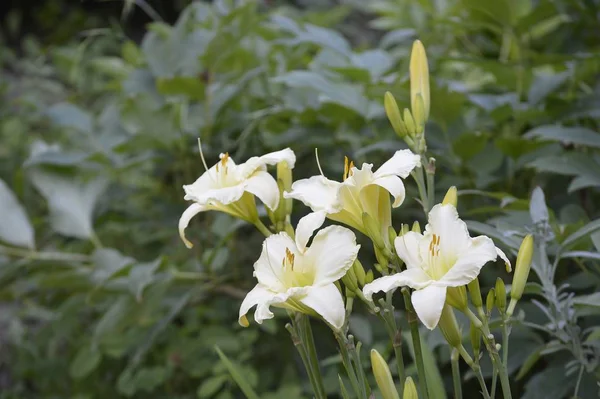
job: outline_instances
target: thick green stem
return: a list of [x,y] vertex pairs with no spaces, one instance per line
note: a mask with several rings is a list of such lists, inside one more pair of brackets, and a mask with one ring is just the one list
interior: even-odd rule
[[361,398],[361,388],[349,355],[347,345],[347,338],[341,331],[335,334],[340,349],[340,353],[342,357],[342,362],[350,380],[350,382],[357,397]]
[[315,394],[317,398],[326,398],[326,395],[323,383],[318,361],[314,339],[308,316],[300,314],[297,314],[298,321],[297,324],[299,328],[302,340],[306,349],[307,360],[308,360],[310,369],[313,376]]
[[459,363],[459,352],[457,348],[452,348],[451,361],[453,380],[455,399],[462,399],[462,390],[460,374]]
[[424,212],[427,215],[430,209],[429,202],[426,189],[424,176],[423,175],[423,167],[421,167],[411,173],[417,185]]
[[407,313],[407,318],[411,332],[411,335],[413,343],[415,359],[417,366],[419,385],[421,393],[420,397],[423,399],[428,399],[429,395],[428,391],[425,371],[422,353],[421,342],[418,323],[418,319],[412,305],[409,291],[406,287],[402,288],[402,293],[404,297],[405,306]]
[[508,367],[508,357],[509,337],[510,333],[509,320],[506,318],[504,318],[502,326],[503,326],[503,333],[502,354],[503,355],[502,362],[505,369]]
[[493,371],[491,390],[491,399],[493,399],[495,398],[497,383],[497,375],[498,375],[496,370]]
[[404,392],[405,372],[402,350],[402,337],[400,329],[398,327],[393,313],[394,309],[391,303],[391,295],[388,295],[385,301],[381,300],[382,307],[385,306],[381,314],[381,316],[385,323],[386,329],[391,340],[394,352],[399,381],[400,383],[399,396],[402,397]]
[[478,363],[474,361],[462,345],[458,349],[459,353],[461,356],[473,371],[479,383],[481,388],[481,392],[484,398],[485,399],[490,399],[490,396],[482,374],[481,369]]
[[268,237],[273,234],[272,233],[264,224],[260,219],[257,219],[256,223],[255,221],[254,223],[255,227],[266,237]]
[[317,389],[317,384],[314,378],[310,362],[307,355],[306,349],[300,337],[296,328],[288,323],[285,327],[290,333],[292,341],[298,352],[301,358],[306,371],[309,378],[310,383],[314,393],[317,398],[327,398],[319,396]]

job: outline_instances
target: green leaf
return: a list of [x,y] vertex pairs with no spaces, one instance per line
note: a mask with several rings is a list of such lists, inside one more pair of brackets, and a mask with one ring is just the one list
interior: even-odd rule
[[215,350],[223,363],[231,375],[234,380],[245,395],[249,399],[259,399],[259,397],[254,391],[250,385],[243,376],[240,372],[238,366],[231,362],[221,350],[218,346],[215,346]]
[[575,306],[600,308],[600,292],[595,292],[597,293],[586,295],[573,297],[573,303]]
[[32,249],[35,247],[34,230],[24,209],[14,194],[4,181],[0,179],[0,240],[13,245]]
[[229,376],[223,375],[214,376],[203,381],[199,387],[197,391],[197,395],[199,399],[209,398],[216,394],[227,380]]
[[572,144],[577,145],[581,145],[596,148],[600,148],[600,133],[594,131],[583,127],[567,127],[556,125],[544,125],[535,128],[527,132],[524,137],[529,139],[534,138],[551,141],[557,141],[563,144],[568,145]]
[[600,219],[598,219],[588,223],[588,224],[578,230],[574,233],[568,236],[562,243],[561,248],[562,250],[566,249],[577,242],[579,240],[587,237],[591,239],[590,235],[599,230],[600,230]]
[[50,224],[55,231],[66,236],[87,239],[93,237],[92,215],[97,201],[101,193],[105,190],[107,183],[105,179],[99,178],[86,182],[78,181],[77,179],[56,173],[47,172],[37,168],[30,171],[30,177],[33,184],[46,199],[50,212]]
[[95,370],[98,366],[102,358],[101,354],[95,346],[83,346],[77,353],[70,365],[69,370],[70,376],[75,379],[80,379],[85,377]]
[[543,223],[547,223],[549,220],[549,214],[545,199],[544,193],[540,187],[536,187],[531,195],[529,211],[532,220],[534,224]]
[[160,266],[162,262],[161,258],[154,261],[146,263],[137,264],[132,267],[128,277],[130,290],[139,303],[142,299],[142,295],[145,288],[154,281],[154,275],[156,271]]
[[536,399],[559,398],[563,398],[567,393],[572,391],[574,385],[577,379],[572,376],[566,375],[564,364],[560,362],[560,364],[547,368],[541,372],[534,375],[528,382],[525,387],[525,392],[521,399]]
[[515,378],[517,381],[522,379],[531,369],[537,362],[540,359],[542,351],[547,347],[544,344],[537,349],[532,352],[525,360],[519,370]]
[[[436,363],[435,356],[421,335],[421,344],[422,354],[426,377],[429,395],[430,398],[443,399],[447,398],[442,377]],[[415,358],[414,349],[414,345],[409,334],[404,334],[404,342],[408,343],[410,352],[413,359]]]
[[93,121],[91,115],[87,112],[72,104],[66,103],[59,103],[49,108],[47,112],[48,117],[57,125],[63,127],[72,128],[87,133],[92,133],[93,127]]

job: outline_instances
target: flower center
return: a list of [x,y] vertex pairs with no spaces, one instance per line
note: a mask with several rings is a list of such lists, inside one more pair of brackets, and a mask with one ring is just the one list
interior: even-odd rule
[[347,156],[345,156],[344,159],[344,168],[343,181],[344,181],[349,177],[353,175],[353,173],[352,169],[354,166],[354,164],[352,160],[351,162]]
[[443,258],[440,255],[440,248],[441,236],[433,234],[429,245],[428,259],[428,263],[430,267],[430,275],[435,279],[439,279],[445,275],[447,271],[447,268]]
[[285,255],[282,261],[283,277],[284,283],[289,287],[302,287],[312,285],[313,281],[313,276],[301,263],[296,261],[295,254],[287,248],[285,250]]

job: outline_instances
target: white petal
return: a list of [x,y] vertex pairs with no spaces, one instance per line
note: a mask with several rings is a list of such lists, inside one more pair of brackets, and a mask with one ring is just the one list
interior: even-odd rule
[[315,231],[322,226],[325,220],[326,214],[324,211],[320,211],[311,213],[301,218],[297,225],[295,235],[295,239],[298,250],[302,253],[306,250],[306,246]]
[[397,254],[405,263],[408,269],[415,268],[421,269],[422,261],[419,255],[419,244],[423,239],[423,235],[412,231],[396,238],[394,242]]
[[[440,239],[439,247],[441,256],[445,257],[454,258],[469,247],[471,240],[466,223],[460,219],[456,208],[450,204],[437,204],[430,211],[428,217],[428,224],[423,235],[432,237],[435,233]],[[428,251],[429,241],[423,247],[426,252]]]
[[263,320],[272,318],[274,314],[270,311],[269,307],[276,294],[269,290],[265,287],[257,284],[245,297],[240,307],[238,323],[247,328],[248,323],[246,315],[251,307],[257,305],[257,308],[255,312],[255,319],[260,325]]
[[270,210],[274,211],[277,207],[279,203],[280,192],[276,181],[270,174],[264,171],[257,171],[246,180],[246,185],[245,190],[253,194],[261,200]]
[[389,176],[379,177],[373,181],[373,185],[374,184],[378,185],[388,191],[394,198],[394,202],[392,203],[392,207],[396,208],[402,204],[405,198],[405,189],[404,185],[402,181],[398,176]]
[[500,248],[496,247],[496,250],[497,254],[505,263],[507,273],[510,273],[512,270],[511,262],[510,261],[507,257],[506,255]]
[[480,236],[471,240],[471,244],[467,250],[459,254],[459,257],[449,271],[440,279],[439,283],[451,287],[457,287],[465,285],[471,282],[478,276],[481,269],[487,262],[495,260],[497,256],[496,248],[492,240],[485,236]]
[[283,283],[284,279],[283,277],[284,273],[282,266],[282,262],[286,255],[286,248],[295,255],[299,256],[295,243],[286,233],[282,232],[268,237],[264,240],[261,255],[254,265],[254,275],[260,284],[276,292],[284,292],[288,287]]
[[209,207],[195,203],[193,203],[185,210],[180,218],[178,227],[180,236],[187,248],[192,248],[193,244],[186,238],[185,234],[185,230],[188,226],[191,219],[197,214],[201,212],[205,211],[209,209]]
[[184,199],[194,201],[204,205],[208,205],[212,202],[216,202],[225,205],[230,204],[240,199],[244,193],[245,189],[245,183],[241,183],[234,186],[218,188],[205,191],[201,191],[196,187],[184,186],[186,193]]
[[420,268],[412,268],[393,275],[384,276],[374,280],[373,282],[366,284],[363,288],[363,294],[368,300],[372,300],[373,294],[377,292],[388,292],[402,286],[407,286],[418,289],[427,287],[432,281],[430,277]]
[[420,156],[411,152],[410,150],[406,149],[404,150],[399,150],[374,173],[376,178],[392,175],[399,176],[403,178],[407,177],[415,167],[420,166]]
[[411,301],[417,315],[422,322],[428,329],[433,330],[438,324],[445,303],[446,295],[446,287],[442,287],[434,285],[431,285],[423,289],[414,291],[411,297]]
[[284,198],[292,198],[302,202],[314,211],[324,210],[328,213],[335,213],[341,210],[341,205],[339,201],[339,191],[341,183],[330,180],[320,175],[306,179],[302,179],[297,181],[292,184],[291,191],[284,193]]
[[339,226],[330,226],[317,233],[313,240],[311,245],[306,251],[304,257],[304,261],[306,265],[312,265],[314,272],[314,285],[324,285],[332,283],[344,276],[355,260],[361,245],[356,245],[356,238],[353,232],[346,228]]
[[244,179],[259,169],[263,169],[267,165],[273,165],[284,161],[288,164],[289,168],[294,168],[296,159],[294,152],[291,149],[287,148],[286,149],[269,153],[259,157],[250,157],[245,163],[238,165],[236,171],[239,179]]
[[343,326],[345,318],[345,309],[342,295],[334,284],[328,284],[324,286],[311,287],[303,298],[299,299],[300,302],[314,310],[317,313],[322,316],[324,320],[338,330]]

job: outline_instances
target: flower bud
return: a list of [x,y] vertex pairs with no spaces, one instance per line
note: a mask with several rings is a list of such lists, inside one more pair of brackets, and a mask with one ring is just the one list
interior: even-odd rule
[[467,285],[471,299],[472,302],[475,307],[479,308],[483,306],[482,300],[478,278],[476,278]]
[[471,345],[473,349],[474,357],[475,358],[477,359],[481,346],[481,331],[475,325],[471,323],[470,326],[470,337]]
[[359,286],[364,286],[366,282],[366,274],[362,264],[361,263],[358,259],[356,259],[353,264],[352,268],[356,277]]
[[365,283],[368,284],[374,281],[374,275],[372,270],[371,269],[367,271],[365,277]]
[[408,132],[408,135],[413,136],[415,136],[416,132],[416,126],[413,118],[410,112],[406,107],[404,110],[404,122]]
[[350,268],[347,272],[345,276],[341,279],[347,289],[347,291],[354,291],[358,290],[358,284],[356,276],[354,273],[353,268]]
[[423,133],[426,120],[424,113],[424,104],[423,99],[420,93],[416,95],[416,99],[415,104],[412,109],[412,113],[414,118],[414,120],[416,127],[416,134],[419,135]]
[[530,271],[533,254],[533,247],[534,241],[532,235],[528,235],[523,239],[517,257],[514,275],[510,294],[512,299],[519,300],[523,293],[528,277]]
[[403,399],[419,399],[418,396],[417,390],[414,382],[410,376],[405,379]]
[[493,287],[488,293],[486,299],[486,310],[488,315],[490,315],[493,309],[495,301],[495,290]]
[[[283,191],[291,192],[291,188],[293,181],[292,170],[286,161],[282,161],[277,164],[277,180],[282,182]],[[285,205],[285,214],[290,216],[292,209],[293,199],[289,198],[290,199],[284,199],[283,201]]]
[[394,247],[394,243],[396,238],[397,238],[397,234],[393,226],[388,226],[388,239],[391,246],[392,247]]
[[429,76],[429,72],[427,59],[425,49],[421,41],[417,40],[413,44],[409,68],[410,72],[411,100],[411,106],[413,111],[416,109],[417,95],[420,94],[422,98],[424,109],[424,117],[425,121],[428,119],[430,110],[430,97]]
[[495,300],[496,306],[501,313],[504,313],[506,308],[506,292],[505,285],[502,279],[498,277],[496,280],[495,289]]
[[442,202],[443,205],[450,204],[454,206],[456,209],[457,205],[457,189],[455,186],[451,186],[453,187],[450,187],[445,196]]
[[385,246],[379,225],[379,223],[375,220],[373,216],[372,216],[366,212],[363,212],[362,217],[363,225],[368,235],[371,239],[377,248],[381,249],[385,248]]
[[467,308],[467,298],[465,286],[458,287],[449,287],[447,290],[447,294],[446,303],[455,308],[462,311]]
[[455,315],[453,310],[450,306],[446,304],[443,308],[440,319],[438,325],[444,337],[448,343],[451,347],[455,348],[460,346],[462,342],[462,335],[459,329]]
[[397,135],[401,138],[405,137],[408,133],[405,125],[403,121],[396,101],[393,95],[389,91],[384,94],[384,106],[386,114],[393,128]]
[[386,362],[376,349],[371,349],[371,363],[374,376],[378,387],[384,399],[399,399],[399,397],[388,366]]
[[411,232],[415,232],[420,234],[421,233],[421,229],[420,225],[418,221],[415,221],[412,226]]
[[402,224],[399,236],[401,236],[405,234],[409,231],[409,227],[408,224]]

